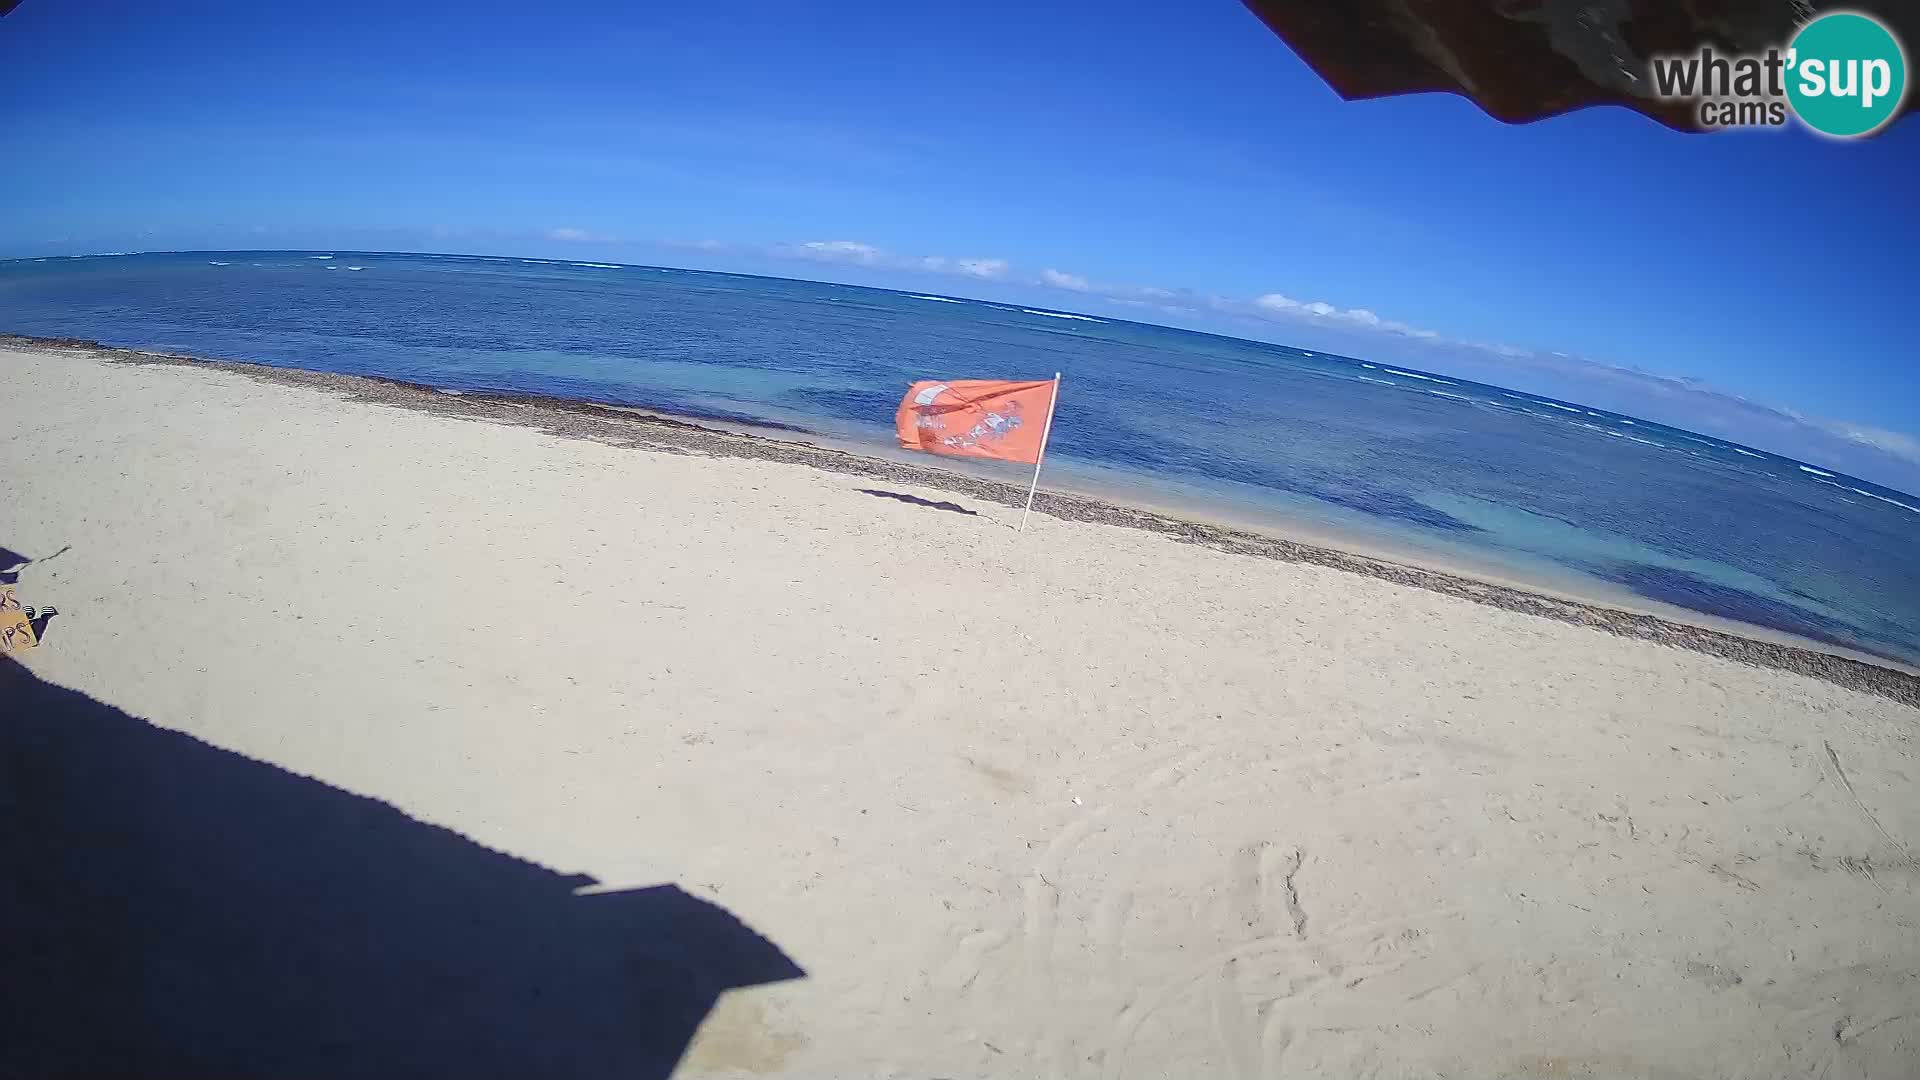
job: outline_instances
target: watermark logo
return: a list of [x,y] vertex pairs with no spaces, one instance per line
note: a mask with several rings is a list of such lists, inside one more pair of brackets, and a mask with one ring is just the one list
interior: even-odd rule
[[1706,46],[1695,53],[1654,57],[1650,63],[1654,93],[1663,100],[1695,103],[1698,123],[1704,128],[1784,126],[1790,113],[1812,130],[1838,139],[1870,135],[1894,119],[1907,92],[1907,63],[1901,43],[1885,25],[1870,15],[1833,11],[1803,25],[1784,49],[1777,47],[1755,54],[1721,54]]
[[1853,13],[1831,13],[1807,23],[1794,38],[1789,49],[1789,63],[1796,75],[1787,81],[1787,95],[1798,118],[1815,130],[1834,137],[1854,137],[1874,133],[1892,120],[1905,96],[1907,69],[1903,47],[1886,26],[1870,16]]

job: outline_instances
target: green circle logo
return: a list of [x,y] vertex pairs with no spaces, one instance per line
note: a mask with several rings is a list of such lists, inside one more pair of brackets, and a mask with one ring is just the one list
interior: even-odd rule
[[1804,25],[1789,44],[1786,93],[1794,112],[1809,128],[1832,137],[1849,138],[1871,134],[1889,122],[1898,110],[1906,92],[1906,59],[1900,43],[1884,25],[1870,16],[1853,13],[1828,13]]

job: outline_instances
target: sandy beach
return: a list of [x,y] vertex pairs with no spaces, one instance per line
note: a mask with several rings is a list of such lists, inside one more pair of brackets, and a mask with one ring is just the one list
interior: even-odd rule
[[30,557],[17,589],[62,611],[23,662],[38,679],[236,755],[376,801],[498,853],[614,891],[673,885],[749,926],[804,974],[727,990],[703,1017],[675,1075],[841,1077],[1913,1077],[1920,1048],[1920,801],[1914,798],[1920,679],[1883,666],[1063,496],[1044,499],[1024,535],[1006,486],[608,412],[450,397],[366,380],[0,344],[1,546]]

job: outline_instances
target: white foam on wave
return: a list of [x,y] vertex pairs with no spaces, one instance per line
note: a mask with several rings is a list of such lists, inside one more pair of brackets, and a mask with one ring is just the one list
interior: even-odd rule
[[571,263],[570,265],[577,267],[590,268],[615,269],[623,268],[618,264],[580,263]]
[[1400,387],[1403,385],[1387,380],[1379,379],[1366,376],[1354,376],[1357,380],[1385,386]]
[[1735,453],[1758,459],[1764,459],[1764,455],[1745,450],[1738,447],[1731,447]]
[[231,264],[228,262],[218,261],[209,261],[208,265],[217,266],[226,266]]
[[1832,478],[1835,474],[1806,465],[1798,465],[1800,471],[1821,477]]
[[1474,399],[1464,395],[1460,395],[1438,390],[1425,389],[1420,391],[1430,395],[1462,401],[1473,401]]
[[328,266],[323,269],[331,271],[341,269],[336,266]]
[[365,269],[363,266],[359,266],[355,265],[346,267],[347,270],[352,271],[361,271]]
[[958,304],[965,302],[963,301],[951,298],[931,295],[913,294],[909,294],[909,298],[924,300]]
[[[1920,515],[1920,508],[1888,497],[1828,480],[1816,479],[1815,482],[1886,503]],[[1860,505],[1850,500],[1842,499],[1841,501],[1854,505]]]
[[309,259],[322,260],[330,260],[334,258],[334,256],[330,254],[326,255],[310,256]]
[[1543,400],[1538,403],[1567,412],[1578,414],[1585,411],[1577,408]]
[[1094,323],[1102,323],[1102,320],[1087,316],[1075,314],[1043,311],[1032,309],[1018,309],[1027,314]]
[[1622,418],[1618,422],[1624,425],[1632,426],[1635,422],[1630,419],[1626,419]]
[[[1372,370],[1378,370],[1374,365],[1364,362],[1360,362],[1360,367]],[[1310,353],[1305,355],[1311,355]]]
[[1383,368],[1388,373],[1405,377],[1448,385],[1456,385],[1449,380],[1422,374],[1390,368]]
[[1906,503],[1871,492],[1849,487],[1847,490],[1860,495],[1887,503],[1920,515],[1920,508]]

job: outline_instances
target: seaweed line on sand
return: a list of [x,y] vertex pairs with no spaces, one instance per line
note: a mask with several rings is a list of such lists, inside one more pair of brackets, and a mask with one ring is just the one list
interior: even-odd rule
[[[328,390],[361,402],[401,407],[447,416],[536,427],[549,434],[651,451],[741,458],[798,464],[860,477],[921,485],[1012,507],[1024,504],[1025,486],[874,458],[797,441],[724,431],[654,413],[539,395],[474,391],[452,394],[413,382],[107,347],[93,341],[0,335],[0,345],[72,351],[120,363],[212,368],[280,384]],[[1504,609],[1820,680],[1920,709],[1920,677],[1852,658],[1681,623],[1656,616],[1541,595],[1519,589],[1234,528],[1186,520],[1069,493],[1041,491],[1033,509],[1060,519],[1134,528],[1229,553],[1314,565],[1364,575]]]

